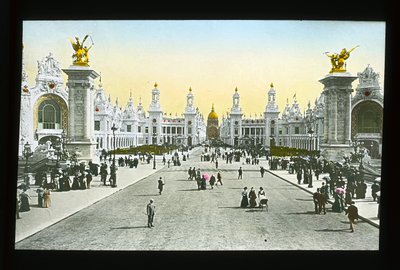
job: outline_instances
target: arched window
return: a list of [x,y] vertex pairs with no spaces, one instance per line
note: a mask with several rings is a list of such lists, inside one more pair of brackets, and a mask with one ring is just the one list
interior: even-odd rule
[[39,129],[60,129],[61,127],[61,111],[59,105],[55,102],[51,100],[45,100],[40,104],[38,112],[38,123]]
[[379,125],[377,119],[377,113],[371,110],[364,110],[359,113],[358,122],[357,124],[359,133],[378,133],[379,131]]

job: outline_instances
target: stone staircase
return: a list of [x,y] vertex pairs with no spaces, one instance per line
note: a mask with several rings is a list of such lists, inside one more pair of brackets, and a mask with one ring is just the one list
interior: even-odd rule
[[370,164],[363,164],[364,170],[363,168],[364,176],[364,180],[368,182],[373,182],[376,178],[381,176],[381,160],[375,159],[370,159],[372,160],[368,163]]
[[[34,173],[45,166],[48,162],[49,161],[45,153],[35,152],[32,157],[28,158],[28,163],[29,171],[33,173]],[[22,157],[20,157],[18,161],[18,170],[17,174],[19,178],[23,176],[26,165],[26,160]]]

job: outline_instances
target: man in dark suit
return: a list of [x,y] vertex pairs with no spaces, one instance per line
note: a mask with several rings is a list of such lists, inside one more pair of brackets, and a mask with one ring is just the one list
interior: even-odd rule
[[155,209],[154,200],[152,199],[150,199],[150,201],[147,205],[147,210],[148,222],[148,226],[149,228],[154,227],[153,222],[154,221]]
[[240,167],[238,171],[238,179],[242,179],[242,167]]
[[265,171],[264,167],[261,166],[260,170],[261,176],[262,178],[264,175]]
[[319,214],[321,212],[321,208],[320,199],[321,201],[320,193],[320,189],[318,188],[317,187],[317,191],[313,193],[313,199],[315,210],[315,214]]
[[317,188],[317,190],[314,194],[313,192],[313,198],[315,209],[315,213],[317,214],[321,214],[322,210],[326,215],[325,203],[326,205],[327,201],[324,195],[320,193],[320,188]]
[[358,208],[354,205],[355,203],[356,202],[352,201],[350,206],[346,209],[346,214],[348,217],[350,224],[351,233],[352,232],[354,232],[354,227],[355,219],[358,219]]
[[380,186],[379,186],[377,181],[373,181],[375,182],[371,185],[371,193],[374,201],[376,201],[377,197],[377,192],[380,191]]
[[165,184],[162,179],[162,177],[160,177],[158,181],[158,187],[160,196],[161,195],[163,190],[163,187]]

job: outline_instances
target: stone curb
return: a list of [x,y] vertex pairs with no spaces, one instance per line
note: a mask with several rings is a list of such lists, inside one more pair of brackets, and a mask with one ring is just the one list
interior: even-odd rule
[[148,175],[140,178],[134,181],[120,187],[114,188],[113,188],[111,193],[101,196],[100,196],[87,204],[83,205],[83,206],[78,208],[73,211],[69,212],[65,215],[62,217],[54,219],[42,225],[39,229],[32,233],[23,236],[19,238],[18,240],[16,235],[15,238],[15,243],[17,243],[29,237],[34,235],[47,228],[55,224],[60,222],[65,219],[73,215],[86,208],[91,206],[96,203],[132,185],[147,178],[151,176],[155,173],[163,169],[165,167],[161,165],[158,169],[154,170]]

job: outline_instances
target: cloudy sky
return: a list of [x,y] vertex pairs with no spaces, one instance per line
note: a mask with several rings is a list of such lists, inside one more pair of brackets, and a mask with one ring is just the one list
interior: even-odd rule
[[[347,70],[354,75],[364,70],[368,64],[381,75],[381,85],[383,85],[385,58],[385,22],[335,21],[285,21],[239,20],[136,20],[132,21],[23,21],[24,64],[29,78],[30,87],[34,87],[37,71],[37,60],[41,60],[51,52],[60,63],[62,68],[66,68],[72,64],[71,56],[73,52],[69,39],[77,36],[81,38],[90,33],[94,45],[90,52],[90,66],[102,75],[102,82],[106,92],[110,94],[113,102],[118,98],[120,105],[125,106],[131,92],[136,106],[140,97],[144,106],[148,108],[155,81],[161,94],[161,106],[165,112],[180,115],[184,110],[189,86],[193,90],[195,106],[206,116],[214,103],[217,114],[221,116],[229,110],[232,104],[232,96],[236,86],[241,97],[241,104],[244,114],[248,116],[262,113],[267,103],[267,93],[272,82],[277,92],[277,101],[280,111],[284,108],[287,98],[291,104],[295,93],[302,110],[306,109],[309,100],[313,103],[324,88],[318,81],[330,72],[330,60],[323,52],[337,53],[343,48],[349,49],[359,45],[347,61]],[[355,80],[353,88],[358,86]]]

